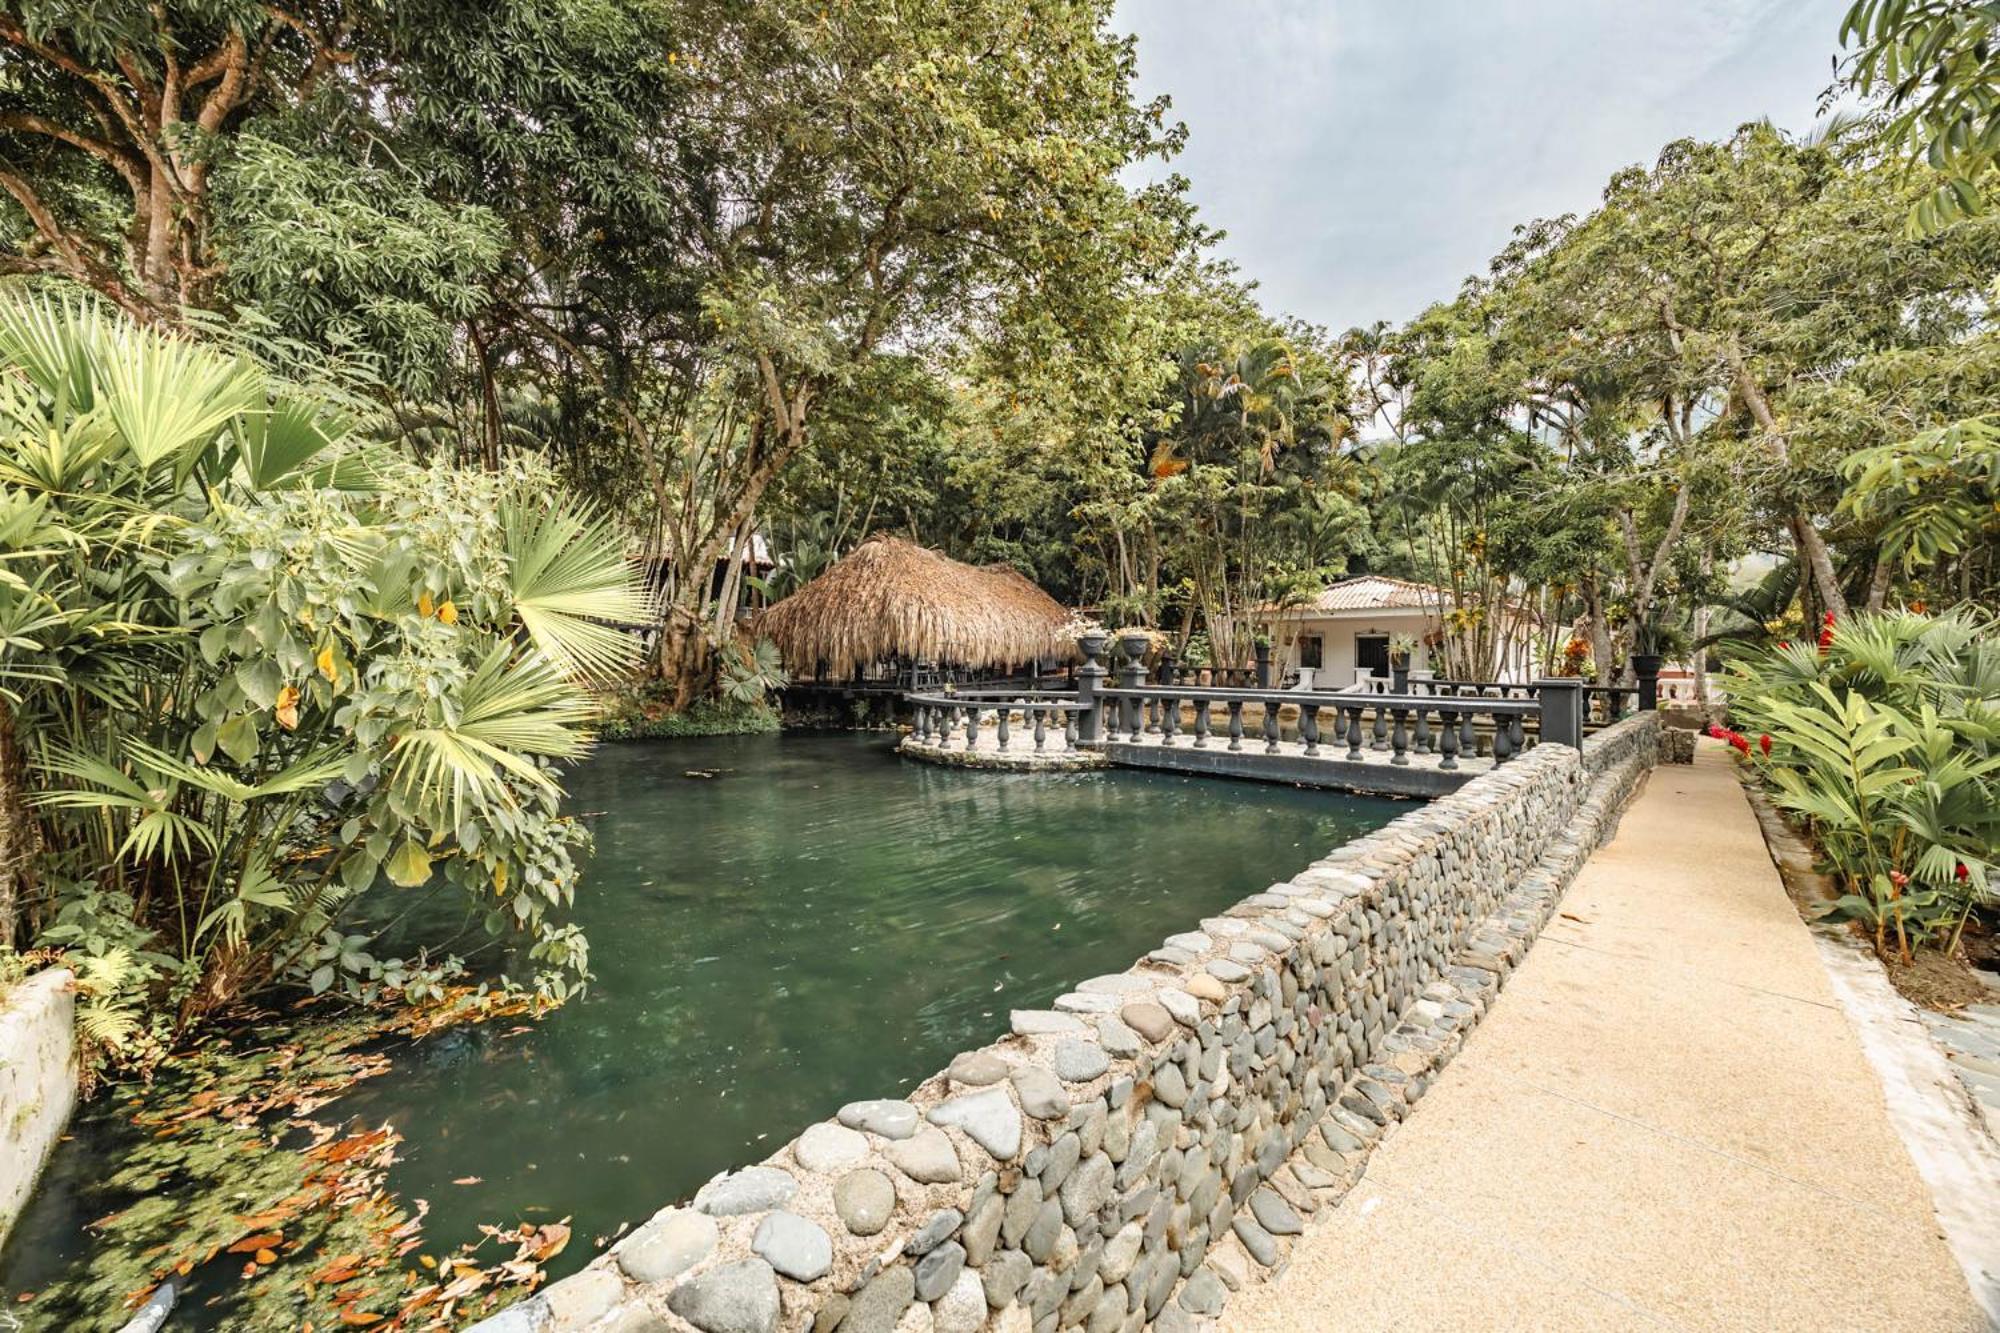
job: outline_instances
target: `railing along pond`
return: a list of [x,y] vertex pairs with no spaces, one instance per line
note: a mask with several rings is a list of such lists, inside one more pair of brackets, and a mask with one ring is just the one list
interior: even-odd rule
[[1020,713],[1032,739],[1033,751],[1044,751],[1051,728],[1062,737],[1066,748],[1075,748],[1079,739],[1079,696],[1074,693],[996,690],[912,694],[906,697],[914,708],[913,734],[922,742],[950,746],[955,735],[963,729],[963,749],[975,749],[985,715],[995,714],[995,740],[999,751],[1010,750],[1013,714]]
[[[1540,740],[1580,746],[1587,731],[1616,721],[1625,714],[1628,695],[1646,707],[1648,679],[1636,687],[1595,687],[1572,678],[1511,682],[1395,678],[1393,691],[1272,689],[1269,659],[1263,652],[1256,668],[1199,673],[1196,680],[1176,680],[1170,658],[1163,666],[1161,681],[1149,685],[1143,659],[1148,642],[1135,636],[1122,641],[1116,681],[1102,660],[1108,641],[1094,634],[1079,641],[1086,661],[1074,671],[1074,692],[1013,688],[955,689],[906,695],[914,711],[913,735],[919,743],[976,750],[987,718],[993,718],[993,746],[1005,753],[1015,746],[1017,729],[1025,729],[1035,752],[1045,751],[1056,736],[1064,749],[1146,741],[1167,749],[1184,743],[1197,750],[1218,743],[1233,752],[1261,742],[1263,753],[1278,755],[1287,739],[1299,742],[1305,756],[1363,760],[1369,752],[1387,753],[1391,765],[1408,765],[1414,756],[1436,756],[1436,767],[1450,772],[1473,756],[1503,764]],[[1282,713],[1296,708],[1297,726],[1287,738]],[[1256,686],[1239,688],[1234,682],[1253,672]],[[1254,724],[1246,722],[1246,709],[1254,703],[1259,714]],[[1192,707],[1192,722],[1183,722],[1183,707]]]

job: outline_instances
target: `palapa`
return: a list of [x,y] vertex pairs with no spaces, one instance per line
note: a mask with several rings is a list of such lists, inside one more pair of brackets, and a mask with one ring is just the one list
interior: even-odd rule
[[875,535],[814,580],[760,615],[756,632],[771,639],[795,674],[819,668],[838,679],[866,666],[894,660],[920,661],[979,669],[1074,657],[1076,648],[1064,631],[1071,616],[1060,604],[1019,572],[1006,565],[976,567],[888,535]]

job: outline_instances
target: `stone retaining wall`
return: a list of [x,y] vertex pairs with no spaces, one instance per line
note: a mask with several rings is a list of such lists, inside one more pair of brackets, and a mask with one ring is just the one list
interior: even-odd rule
[[973,1333],[1195,1329],[1219,1314],[1229,1291],[1282,1264],[1306,1217],[1349,1189],[1384,1129],[1407,1112],[1461,1043],[1658,756],[1657,717],[1633,718],[1590,738],[1585,753],[1547,745],[1333,852],[1298,874],[1167,940],[1129,971],[1088,979],[1046,1011],[1015,1011],[1009,1038],[959,1057],[904,1099],[853,1103],[757,1165],[713,1179],[687,1206],[664,1209],[586,1269],[480,1326],[487,1333],[614,1333],[697,1329],[705,1333]]
[[77,1094],[72,977],[66,969],[49,969],[33,975],[0,996],[0,1241],[4,1241],[69,1118]]

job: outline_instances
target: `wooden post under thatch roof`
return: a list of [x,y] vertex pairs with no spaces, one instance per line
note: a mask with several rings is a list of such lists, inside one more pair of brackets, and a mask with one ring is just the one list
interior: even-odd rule
[[919,661],[982,669],[1074,657],[1075,646],[1064,632],[1070,614],[1045,592],[1010,566],[971,566],[919,545],[877,534],[811,582],[760,615],[756,632],[773,640],[792,671],[801,675],[819,666],[835,680],[872,665],[893,660]]

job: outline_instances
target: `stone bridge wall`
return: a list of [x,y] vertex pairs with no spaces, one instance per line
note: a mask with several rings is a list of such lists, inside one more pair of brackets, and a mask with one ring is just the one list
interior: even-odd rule
[[1591,737],[1584,753],[1548,744],[1336,850],[1293,877],[1175,935],[1127,971],[1086,980],[1048,1011],[1015,1012],[1010,1037],[958,1058],[903,1099],[851,1104],[757,1165],[710,1181],[688,1205],[665,1209],[584,1270],[482,1325],[489,1333],[814,1330],[818,1333],[1032,1333],[1195,1328],[1219,1313],[1229,1291],[1282,1262],[1304,1219],[1349,1188],[1385,1126],[1407,1113],[1460,1044],[1658,756],[1658,718],[1642,715]]

